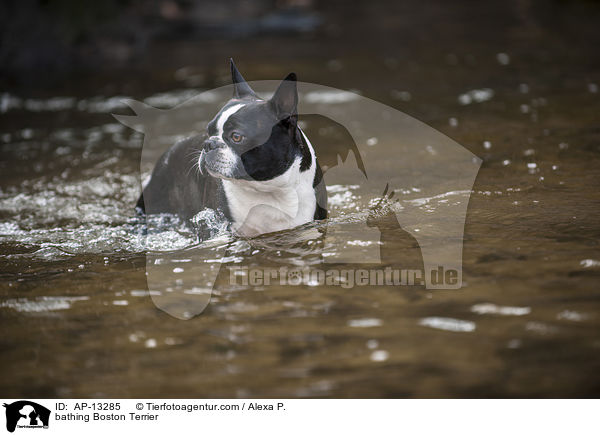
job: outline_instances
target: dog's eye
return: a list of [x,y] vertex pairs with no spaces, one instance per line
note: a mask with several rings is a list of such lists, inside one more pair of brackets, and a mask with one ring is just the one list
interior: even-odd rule
[[242,141],[243,137],[244,136],[236,132],[233,132],[230,137],[233,142],[238,143]]

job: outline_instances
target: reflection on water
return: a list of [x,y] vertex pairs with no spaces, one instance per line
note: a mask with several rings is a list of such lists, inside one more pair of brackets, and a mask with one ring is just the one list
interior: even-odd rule
[[34,300],[28,300],[27,298],[11,299],[2,302],[1,306],[11,308],[19,312],[47,312],[59,310],[65,310],[71,308],[72,302],[75,301],[87,300],[90,298],[86,296],[74,297],[51,297],[41,297]]
[[[432,195],[416,183],[393,187],[399,212],[442,213],[471,193],[465,236],[463,289],[429,291],[420,286],[298,286],[230,284],[228,271],[221,263],[268,268],[311,266],[323,260],[315,252],[334,255],[376,247],[382,263],[421,267],[419,249],[410,237],[399,237],[398,224],[383,215],[374,223],[369,219],[374,197],[365,195],[353,178],[328,186],[332,229],[324,243],[319,237],[320,223],[248,240],[234,240],[209,216],[201,217],[216,229],[216,239],[200,244],[190,227],[161,216],[151,232],[132,212],[140,190],[139,168],[142,135],[115,122],[108,114],[125,110],[124,95],[28,97],[5,91],[0,96],[2,118],[0,176],[0,319],[4,335],[0,345],[5,375],[0,381],[5,396],[167,397],[466,397],[597,396],[600,386],[600,296],[597,283],[600,276],[598,179],[598,84],[600,75],[574,70],[567,79],[552,70],[570,71],[585,52],[571,54],[553,45],[554,67],[518,52],[506,53],[496,40],[496,51],[470,44],[468,52],[431,53],[407,60],[382,55],[379,68],[363,73],[373,59],[359,57],[335,64],[344,82],[423,119],[485,160],[472,192],[448,189]],[[202,283],[182,289],[206,302],[206,311],[189,321],[178,320],[157,309],[153,301],[162,298],[177,305],[177,279],[184,283],[199,258],[213,266],[219,277],[212,293]],[[179,89],[143,96],[144,103],[167,109],[196,95],[196,90]],[[175,278],[173,286],[146,287],[146,259],[165,266]],[[306,121],[308,137],[339,141],[334,130]],[[385,238],[346,237],[371,221],[373,229],[389,229]],[[353,93],[309,95],[315,103],[338,104]],[[371,135],[365,144],[381,153],[399,144]],[[306,71],[327,70],[330,60],[306,60]],[[397,71],[406,64],[402,83],[394,86],[387,75]],[[417,219],[402,229],[414,235],[425,228]],[[326,244],[338,234],[347,238],[347,247]],[[423,155],[424,160],[439,151],[430,146]]]

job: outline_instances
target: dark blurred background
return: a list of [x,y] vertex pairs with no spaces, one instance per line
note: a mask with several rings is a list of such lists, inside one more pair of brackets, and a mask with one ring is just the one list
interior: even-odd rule
[[[457,2],[405,0],[401,1],[277,0],[108,0],[95,2],[74,0],[4,0],[0,7],[0,86],[4,91],[13,90],[21,95],[44,93],[89,94],[92,87],[99,94],[143,95],[175,87],[209,87],[222,84],[227,75],[227,59],[234,56],[249,79],[276,79],[294,68],[301,80],[367,91],[370,96],[407,102],[411,98],[407,90],[421,84],[443,95],[445,89],[454,88],[467,78],[476,80],[480,86],[488,79],[496,84],[531,78],[533,70],[542,87],[547,78],[562,79],[567,87],[575,81],[595,82],[599,69],[600,23],[600,3],[593,1],[539,0],[517,0],[498,2],[461,1]],[[481,69],[499,63],[507,67],[499,71],[505,78],[476,76]]]

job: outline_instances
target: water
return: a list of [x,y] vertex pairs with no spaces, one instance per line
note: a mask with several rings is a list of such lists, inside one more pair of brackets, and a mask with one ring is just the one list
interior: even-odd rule
[[[226,250],[232,264],[266,267],[311,265],[314,260],[314,225],[238,242],[220,230],[213,244],[201,245],[188,227],[171,222],[148,245],[143,226],[132,210],[140,190],[140,157],[143,135],[116,122],[110,113],[128,113],[121,100],[131,96],[166,109],[197,94],[170,79],[155,78],[149,90],[131,86],[136,96],[119,89],[99,95],[93,84],[82,80],[78,92],[49,96],[4,92],[0,97],[2,119],[0,177],[0,314],[3,376],[0,384],[5,396],[58,397],[595,397],[600,390],[600,257],[598,133],[600,106],[598,58],[592,38],[575,49],[574,23],[545,21],[546,14],[534,9],[514,13],[521,18],[505,41],[490,34],[484,44],[459,33],[435,48],[420,40],[408,42],[415,51],[396,54],[387,46],[374,55],[356,45],[356,57],[326,58],[303,57],[291,61],[304,80],[351,88],[415,116],[459,142],[484,160],[471,195],[465,230],[463,289],[430,291],[418,286],[380,286],[345,288],[331,285],[265,286],[229,285],[227,274],[221,274],[206,310],[192,320],[178,320],[159,310],[152,301],[161,293],[146,286],[146,251],[159,255],[173,251],[184,262],[200,251],[206,259],[218,260]],[[329,186],[333,223],[344,232],[367,220],[374,195],[364,195],[351,180]],[[461,194],[450,189],[432,196],[409,183],[395,190],[400,206],[439,211]],[[412,241],[393,237],[381,242],[387,257],[420,262]],[[247,76],[273,78],[288,65],[248,62]],[[564,5],[584,30],[599,12],[593,5],[584,6]],[[566,40],[530,55],[531,40],[546,44],[559,27]],[[306,134],[336,141],[335,134],[309,124]],[[374,137],[367,144],[384,152],[397,144]],[[502,27],[482,17],[473,29]],[[176,59],[187,52],[185,48],[171,46]],[[419,14],[438,16],[436,8]],[[353,246],[367,249],[358,238]],[[336,39],[331,47],[347,46]],[[328,96],[312,95],[319,102]]]

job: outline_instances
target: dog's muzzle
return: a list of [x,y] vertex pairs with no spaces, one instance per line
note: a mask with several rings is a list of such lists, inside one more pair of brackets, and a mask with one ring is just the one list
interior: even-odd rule
[[238,160],[234,154],[220,138],[213,136],[206,140],[201,151],[198,164],[202,174],[207,173],[212,176],[218,178],[234,178],[238,171],[237,166]]
[[205,174],[209,168],[207,168],[207,163],[210,162],[215,158],[209,158],[207,162],[207,155],[212,151],[216,150],[224,145],[219,138],[213,136],[205,140],[202,146],[198,160],[198,167],[201,174]]
[[204,141],[203,147],[203,151],[205,152],[209,152],[216,149],[223,147],[227,146],[226,145],[218,136],[211,136]]

